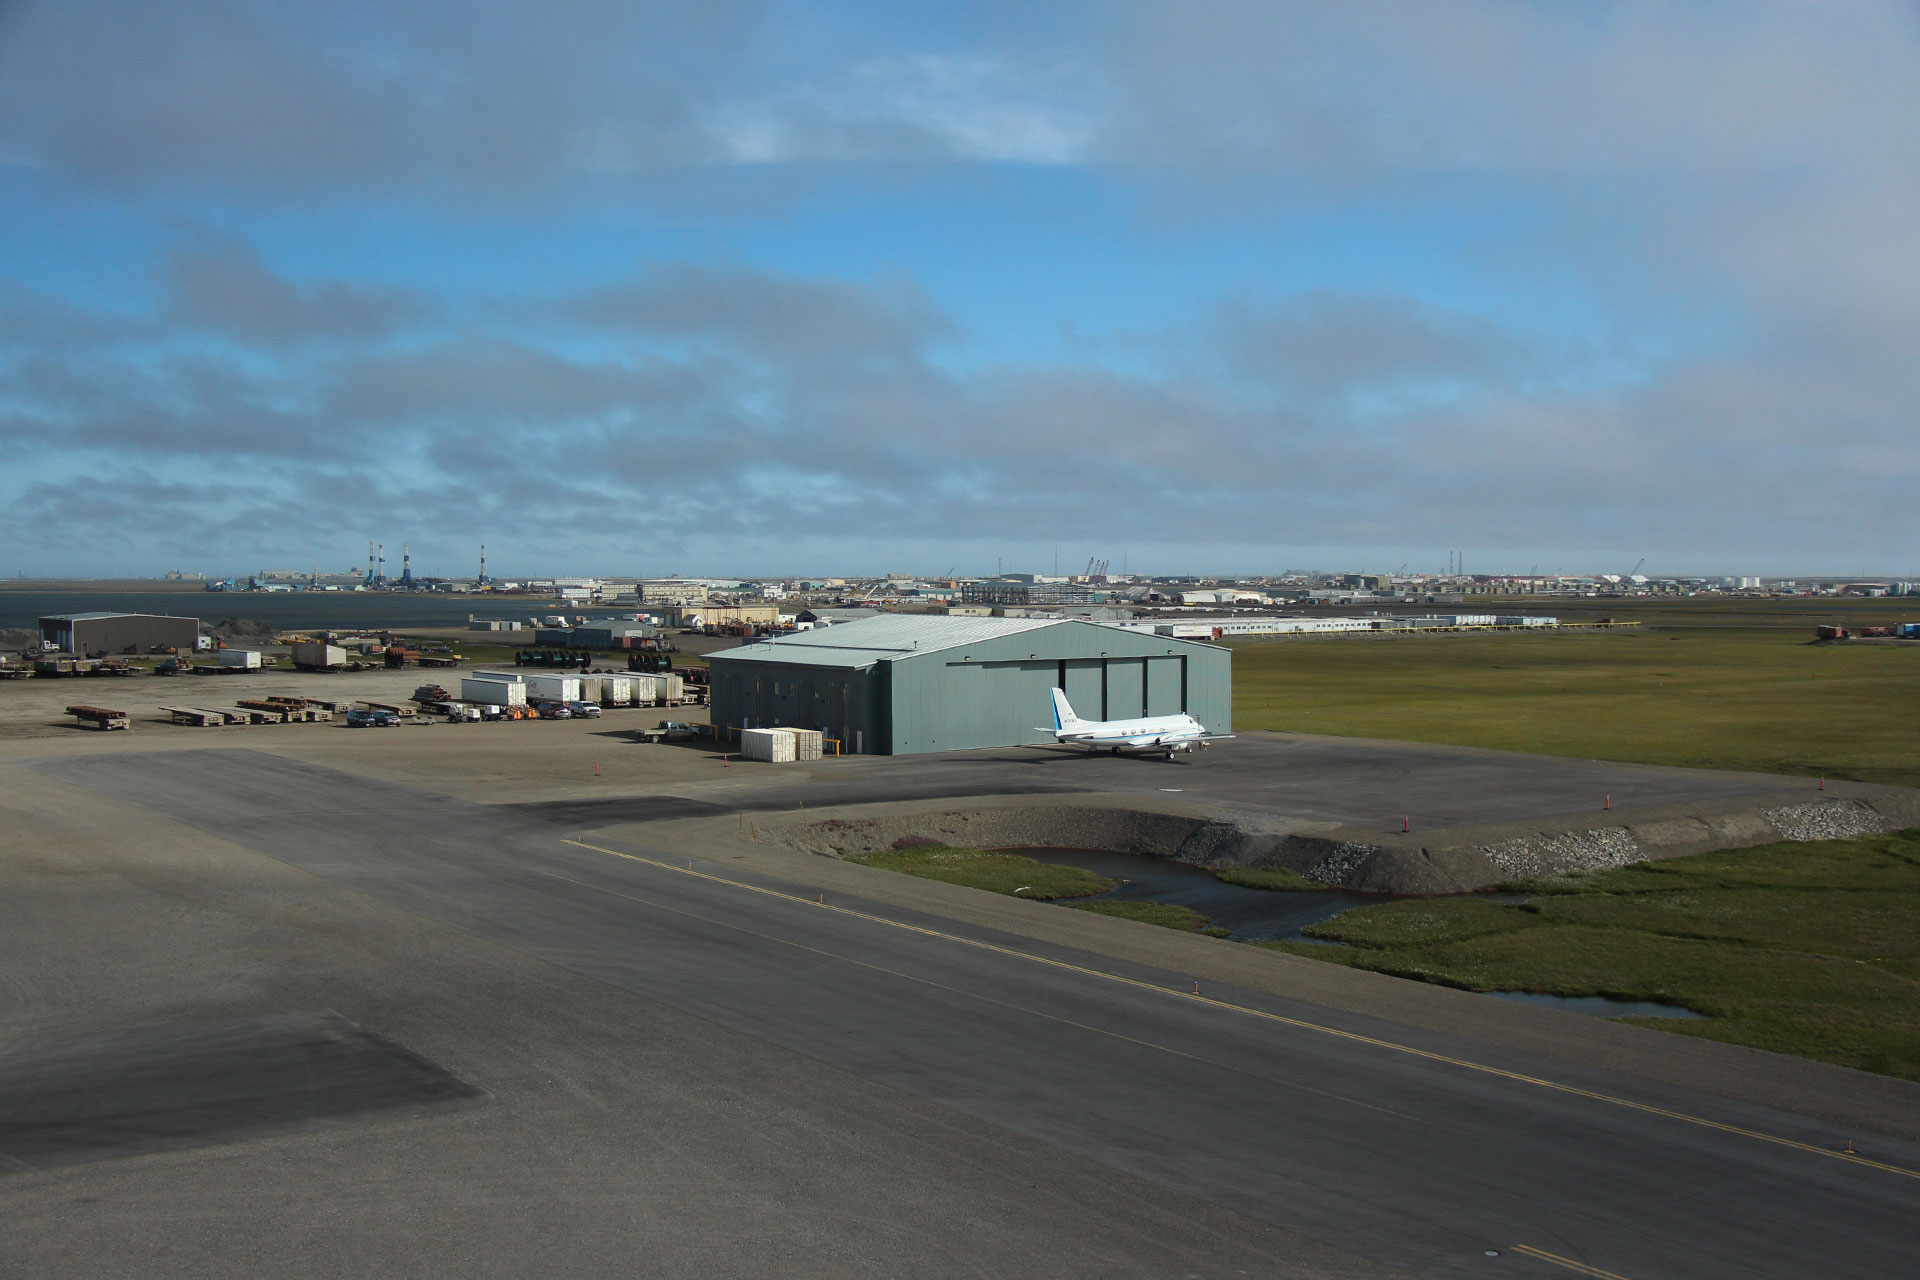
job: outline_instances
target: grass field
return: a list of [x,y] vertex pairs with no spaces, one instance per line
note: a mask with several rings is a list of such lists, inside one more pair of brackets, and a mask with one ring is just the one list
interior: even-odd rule
[[[1753,601],[1745,610],[1721,601],[1682,601],[1631,610],[1609,601],[1615,617],[1643,617],[1642,628],[1615,631],[1328,637],[1234,644],[1235,727],[1468,745],[1546,754],[1920,785],[1920,762],[1912,728],[1920,719],[1920,647],[1811,643],[1815,620],[1886,621],[1920,613],[1920,602],[1872,600],[1845,609],[1790,601]],[[1534,611],[1572,613],[1562,602],[1542,602]]]
[[1097,893],[1113,887],[1116,882],[1083,869],[1043,863],[1024,856],[948,846],[931,845],[850,856],[847,861],[1009,895],[1038,900],[1049,900]]
[[1163,927],[1186,931],[1197,931],[1210,924],[1210,917],[1181,905],[1146,901],[1125,901],[1104,900],[1091,902],[1070,902],[1062,904],[1071,908]]
[[1326,889],[1325,885],[1288,870],[1277,868],[1251,868],[1231,867],[1214,870],[1215,877],[1220,881],[1244,887],[1274,891],[1320,891]]
[[1710,1016],[1705,1020],[1629,1019],[1644,1025],[1920,1080],[1920,833],[1808,844],[1784,843],[1638,865],[1533,885],[1526,904],[1504,904],[1469,898],[1411,900],[1354,909],[1304,932],[1348,945],[1336,948],[1297,943],[1258,943],[1310,958],[1477,990],[1527,990],[1567,996],[1602,995],[1679,1004]]

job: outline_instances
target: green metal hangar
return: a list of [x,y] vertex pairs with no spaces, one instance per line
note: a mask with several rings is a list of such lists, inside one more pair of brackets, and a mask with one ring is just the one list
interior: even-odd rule
[[198,618],[104,612],[42,616],[37,621],[42,645],[81,656],[94,654],[147,653],[169,648],[191,653],[196,647],[201,626]]
[[1216,734],[1231,732],[1231,654],[1219,646],[1075,620],[932,616],[890,614],[826,627],[710,654],[712,723],[733,730],[779,726],[822,730],[844,753],[907,754],[1042,743],[1050,739],[1052,687],[1064,688],[1076,712],[1086,719],[1120,719],[1187,712]]

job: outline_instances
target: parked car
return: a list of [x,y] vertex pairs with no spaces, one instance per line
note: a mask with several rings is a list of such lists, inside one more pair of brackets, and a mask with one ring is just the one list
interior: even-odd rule
[[574,717],[579,718],[599,718],[602,714],[602,709],[598,704],[590,701],[572,701],[566,704]]
[[665,740],[670,741],[688,741],[693,740],[699,735],[695,726],[684,722],[662,721],[659,726]]
[[559,702],[542,702],[536,705],[539,717],[545,719],[572,719],[573,713],[565,703]]
[[350,710],[346,717],[347,727],[394,727],[400,725],[400,719],[394,712],[383,710]]

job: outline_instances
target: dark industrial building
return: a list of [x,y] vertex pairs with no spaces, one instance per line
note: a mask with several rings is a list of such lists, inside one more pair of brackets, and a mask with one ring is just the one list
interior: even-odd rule
[[962,583],[962,603],[998,606],[1060,605],[1095,603],[1102,597],[1085,586],[1069,583],[1029,583],[1000,580]]
[[1220,646],[1076,620],[990,618],[889,614],[711,653],[712,723],[732,729],[786,726],[821,730],[846,753],[906,754],[1051,742],[1051,734],[1036,727],[1052,723],[1049,689],[1062,687],[1081,717],[1103,720],[1188,712],[1214,733],[1231,733],[1231,654]]
[[42,616],[38,621],[41,644],[79,655],[149,653],[170,648],[192,653],[200,636],[200,620],[189,617],[99,612],[68,615]]
[[536,647],[596,650],[629,649],[642,647],[642,642],[659,640],[659,628],[639,622],[615,622],[569,628],[541,628],[534,631],[534,643]]

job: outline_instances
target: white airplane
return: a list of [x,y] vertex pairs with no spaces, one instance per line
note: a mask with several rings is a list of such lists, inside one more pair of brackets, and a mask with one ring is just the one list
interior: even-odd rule
[[1056,687],[1050,690],[1055,724],[1050,728],[1041,727],[1036,731],[1052,733],[1057,742],[1087,747],[1091,753],[1105,748],[1116,754],[1124,751],[1163,752],[1170,761],[1176,752],[1190,752],[1210,741],[1235,737],[1231,734],[1212,734],[1189,714],[1108,721],[1084,721],[1074,711],[1062,689]]

